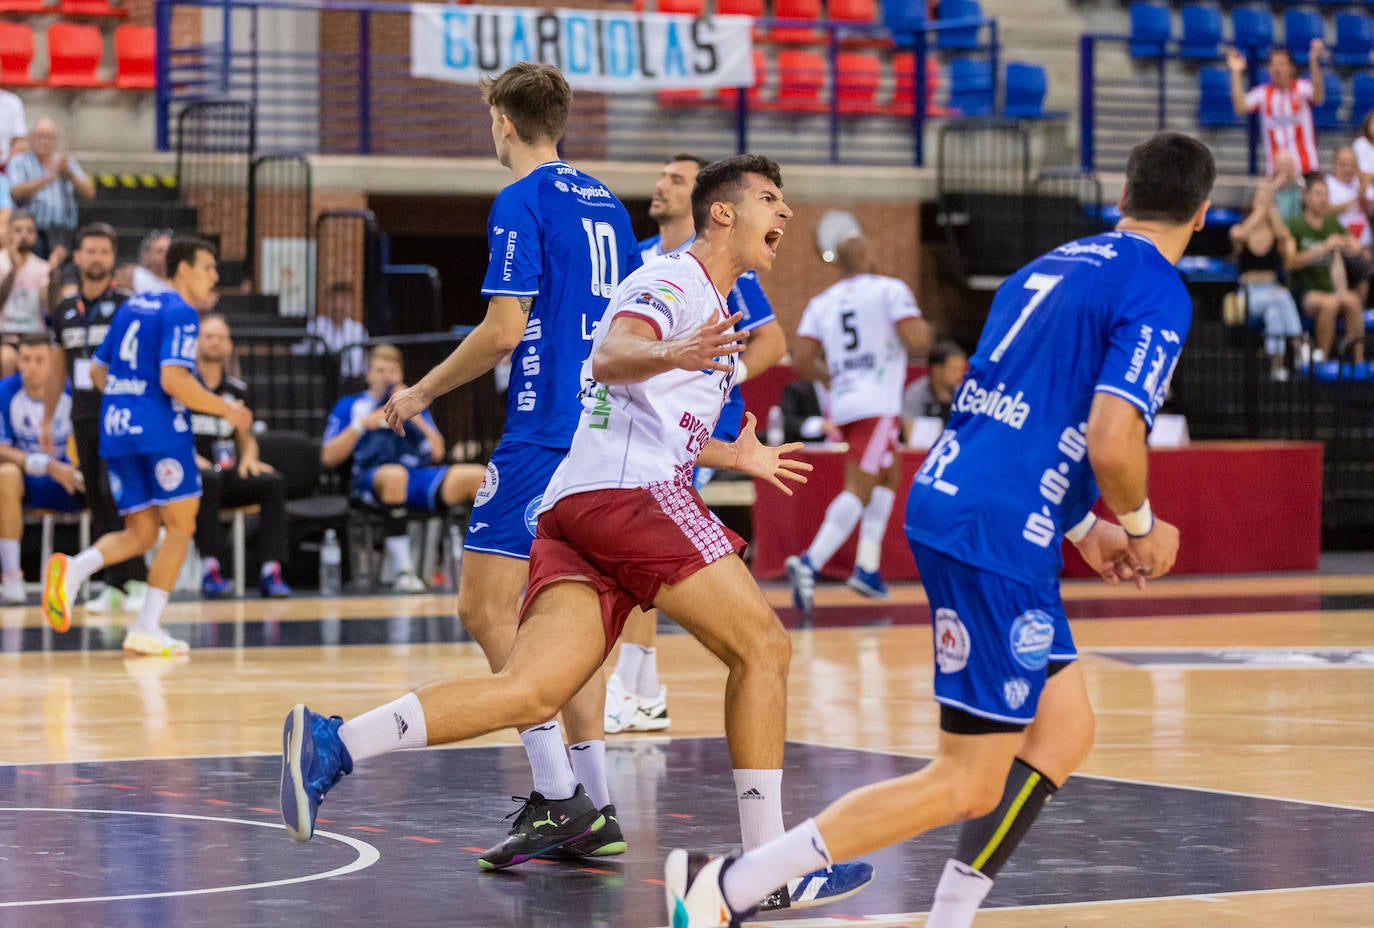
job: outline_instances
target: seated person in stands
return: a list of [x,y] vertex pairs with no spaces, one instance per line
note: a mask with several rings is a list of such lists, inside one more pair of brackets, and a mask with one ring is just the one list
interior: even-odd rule
[[1363,361],[1363,303],[1358,294],[1348,285],[1342,251],[1358,249],[1358,245],[1335,218],[1328,213],[1328,189],[1325,176],[1311,173],[1305,178],[1304,207],[1302,215],[1286,224],[1295,241],[1296,252],[1285,263],[1294,300],[1304,313],[1314,318],[1316,344],[1311,358],[1316,363],[1332,356],[1338,316],[1345,320],[1347,339],[1351,346],[1351,360]]
[[1250,208],[1245,219],[1231,227],[1229,234],[1234,247],[1240,288],[1245,298],[1248,315],[1251,320],[1262,320],[1266,352],[1271,359],[1271,376],[1277,380],[1288,380],[1288,371],[1284,364],[1286,342],[1291,342],[1296,351],[1298,337],[1302,335],[1302,326],[1294,296],[1283,283],[1284,268],[1293,258],[1296,248],[1293,236],[1281,217],[1274,199],[1274,183],[1262,180],[1253,193]]
[[[256,505],[260,507],[257,549],[262,559],[259,587],[263,598],[286,598],[292,591],[282,578],[282,563],[287,556],[286,491],[284,478],[269,465],[260,460],[257,440],[251,430],[238,430],[222,417],[194,413],[191,418],[203,488],[195,533],[195,543],[202,556],[202,593],[207,600],[225,597],[234,586],[221,575],[219,556],[223,550],[222,509]],[[248,402],[247,383],[228,374],[225,367],[234,350],[227,321],[219,314],[202,315],[197,346],[197,375],[207,389],[229,401]]]
[[783,419],[783,442],[826,443],[843,441],[842,431],[827,417],[828,392],[822,383],[799,379],[786,384],[782,392],[780,403]]
[[902,418],[908,436],[912,435],[917,417],[932,418],[947,421],[954,397],[969,367],[966,352],[955,342],[945,339],[937,342],[928,352],[928,372],[908,385],[903,393]]
[[366,375],[367,391],[340,399],[329,416],[320,457],[325,468],[335,468],[351,458],[351,490],[355,498],[385,511],[386,547],[396,574],[394,589],[400,593],[424,592],[425,584],[415,573],[406,528],[407,507],[435,512],[475,498],[485,476],[485,468],[475,464],[443,465],[445,443],[427,410],[406,423],[402,435],[386,427],[382,410],[393,391],[403,385],[402,353],[392,345],[378,345],[369,354]]
[[1274,199],[1280,215],[1285,223],[1297,218],[1301,215],[1303,207],[1303,179],[1297,171],[1296,163],[1290,152],[1280,151],[1275,156],[1272,180],[1274,191]]
[[46,333],[50,271],[48,262],[33,253],[37,234],[33,216],[24,210],[10,212],[7,243],[0,251],[0,378],[15,372],[18,343],[23,335],[34,333]]
[[82,478],[69,462],[67,448],[72,429],[70,391],[61,395],[52,417],[52,436],[57,452],[51,456],[40,451],[39,429],[43,419],[50,358],[49,337],[46,332],[24,334],[18,349],[18,372],[0,381],[0,605],[23,605],[27,599],[19,560],[24,508],[76,513],[85,507]]
[[1359,294],[1363,302],[1367,303],[1369,280],[1374,274],[1374,263],[1370,257],[1371,236],[1369,211],[1370,202],[1359,176],[1356,157],[1350,146],[1336,149],[1333,158],[1333,171],[1326,175],[1328,191],[1328,213],[1335,216],[1359,247],[1343,250],[1349,287]]
[[340,354],[340,373],[345,379],[362,375],[365,367],[365,349],[360,345],[368,339],[367,331],[357,317],[354,284],[346,281],[335,281],[329,288],[323,302],[323,315],[318,314],[307,323],[306,333],[317,338],[318,342],[308,341],[298,348],[303,353],[327,351]]

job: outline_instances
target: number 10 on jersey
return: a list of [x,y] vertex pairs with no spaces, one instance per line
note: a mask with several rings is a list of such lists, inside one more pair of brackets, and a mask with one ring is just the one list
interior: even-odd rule
[[588,240],[591,273],[590,288],[593,295],[609,299],[619,281],[620,265],[615,230],[610,223],[602,221],[594,222],[590,219],[582,218],[582,224]]

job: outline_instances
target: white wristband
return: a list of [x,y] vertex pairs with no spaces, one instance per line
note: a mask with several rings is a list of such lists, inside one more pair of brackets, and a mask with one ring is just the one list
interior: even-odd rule
[[360,436],[364,435],[367,431],[363,425],[361,420],[356,420],[351,423],[350,428],[356,432]]
[[1149,534],[1154,525],[1154,518],[1148,498],[1136,509],[1127,513],[1118,513],[1117,517],[1120,524],[1130,537],[1139,538]]
[[747,366],[741,356],[736,361],[736,368],[734,382],[735,386],[748,380],[749,372]]
[[40,453],[31,453],[26,456],[25,463],[25,473],[30,476],[41,476],[46,474],[47,468],[52,459],[49,455]]
[[1071,528],[1064,533],[1064,537],[1074,544],[1081,542],[1089,533],[1098,521],[1098,517],[1091,510],[1086,516]]

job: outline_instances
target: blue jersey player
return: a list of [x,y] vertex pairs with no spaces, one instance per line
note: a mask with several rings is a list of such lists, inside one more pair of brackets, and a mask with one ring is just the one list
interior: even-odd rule
[[137,653],[170,656],[187,653],[187,643],[172,638],[161,626],[161,616],[193,535],[201,488],[189,411],[221,416],[238,429],[249,429],[253,418],[246,407],[209,392],[195,377],[198,317],[191,305],[206,302],[218,279],[213,245],[200,238],[183,237],[172,240],[166,258],[173,289],[129,298],[115,314],[108,333],[94,357],[91,377],[102,394],[100,452],[107,465],[112,494],[125,523],[124,530],[103,535],[94,545],[71,558],[54,553],[45,568],[44,607],[48,621],[60,632],[70,626],[72,594],[100,567],[144,555],[157,541],[159,525],[166,533],[148,573],[149,591],[136,623],[125,635],[123,649]]
[[[452,354],[411,388],[398,391],[385,406],[386,422],[396,429],[426,408],[436,398],[486,372],[508,355],[512,360],[505,431],[475,498],[466,540],[457,612],[485,653],[494,672],[505,666],[513,645],[538,510],[546,485],[570,446],[580,412],[581,367],[614,288],[638,263],[628,211],[603,183],[561,160],[556,149],[564,130],[572,93],[562,74],[553,66],[524,62],[483,85],[497,157],[516,179],[497,195],[488,219],[489,264],[482,291],[489,301],[486,317]],[[534,791],[506,840],[478,856],[481,867],[496,869],[523,862],[543,850],[582,838],[564,849],[599,856],[622,853],[626,847],[612,810],[605,785],[603,723],[604,682],[592,680],[563,712],[573,747],[571,764],[557,720],[521,731],[534,774]],[[367,727],[366,716],[345,726],[345,741]],[[589,836],[589,824],[603,819],[607,825]],[[423,730],[410,734],[424,744]]]
[[[936,893],[928,928],[967,928],[997,873],[1047,800],[1086,756],[1092,745],[1094,720],[1058,590],[1060,538],[1067,537],[1107,582],[1163,576],[1173,565],[1179,539],[1176,528],[1152,515],[1147,498],[1147,433],[1164,395],[1190,322],[1190,299],[1174,266],[1203,222],[1216,169],[1206,146],[1182,134],[1161,133],[1131,151],[1117,231],[1065,244],[1029,264],[1000,287],[944,434],[929,454],[908,497],[907,531],[929,598],[934,627],[936,700],[942,705],[937,755],[923,770],[852,792],[776,841],[743,856],[712,859],[679,849],[667,857],[666,888],[675,927],[732,925],[779,880],[898,842],[940,825],[967,819]],[[1118,522],[1097,519],[1090,511],[1099,496]]]

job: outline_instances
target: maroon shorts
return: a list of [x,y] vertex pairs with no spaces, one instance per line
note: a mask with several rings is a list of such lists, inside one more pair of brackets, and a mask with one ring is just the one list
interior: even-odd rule
[[890,416],[857,420],[840,427],[848,447],[847,460],[855,463],[863,472],[874,475],[879,474],[892,464],[897,450],[900,432],[900,421],[898,417]]
[[661,586],[677,584],[715,561],[739,553],[747,542],[723,525],[711,514],[694,488],[665,482],[644,488],[589,491],[565,497],[540,516],[530,558],[529,577],[521,612],[522,622],[534,598],[549,584],[568,579],[584,579],[596,588],[600,601],[605,638],[605,654],[609,654],[634,606],[650,608]]

